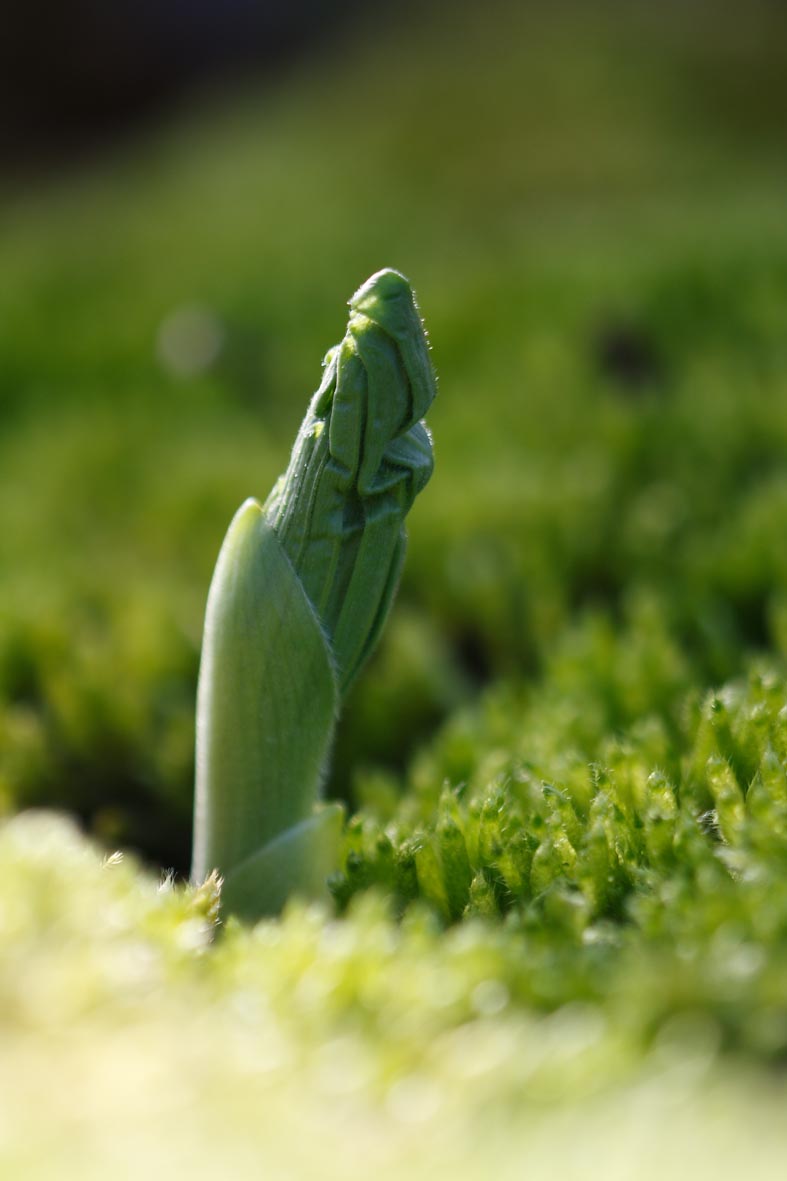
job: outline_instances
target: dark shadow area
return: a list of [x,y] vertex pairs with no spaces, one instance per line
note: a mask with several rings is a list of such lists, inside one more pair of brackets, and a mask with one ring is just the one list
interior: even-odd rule
[[336,40],[357,6],[357,0],[292,0],[288,3],[262,3],[246,0],[116,0],[109,4],[96,0],[35,0],[5,6],[0,23],[0,170],[13,172],[60,166],[92,154],[138,129],[143,129],[199,89],[250,79],[273,77],[304,51]]

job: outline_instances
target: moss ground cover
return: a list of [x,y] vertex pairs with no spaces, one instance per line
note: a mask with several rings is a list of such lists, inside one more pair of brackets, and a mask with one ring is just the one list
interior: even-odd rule
[[[449,32],[439,18],[346,45],[342,60],[310,61],[297,76],[198,113],[46,193],[4,192],[0,225],[0,791],[7,820],[1,834],[2,1158],[14,1176],[53,1176],[138,1173],[149,1161],[202,1173],[322,1174],[538,1175],[585,1176],[588,1159],[613,1175],[728,1174],[780,1175],[786,1011],[787,698],[787,239],[783,137],[787,40],[780,6],[755,3],[743,28],[719,6],[619,8],[462,12]],[[292,907],[280,923],[213,930],[215,897],[174,884],[159,890],[159,868],[187,868],[191,805],[194,694],[205,589],[229,512],[249,494],[264,495],[282,466],[313,381],[313,361],[343,330],[335,298],[387,263],[412,276],[429,323],[443,394],[433,408],[437,476],[413,513],[405,581],[385,638],[346,706],[330,787],[351,809],[341,868],[332,881],[336,913]],[[64,819],[14,813],[33,804],[76,815],[91,841]],[[137,851],[107,866],[99,846]]]

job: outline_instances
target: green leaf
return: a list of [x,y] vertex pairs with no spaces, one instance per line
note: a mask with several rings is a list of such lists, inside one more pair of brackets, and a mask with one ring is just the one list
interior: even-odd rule
[[253,919],[265,915],[278,913],[292,894],[304,894],[311,898],[329,898],[327,879],[338,863],[344,811],[340,804],[328,804],[313,815],[284,831],[226,875],[222,887],[222,900],[225,908],[240,916]]
[[198,696],[197,760],[193,878],[200,880],[216,867],[225,877],[230,870],[266,846],[272,839],[310,816],[325,769],[338,709],[338,691],[330,650],[310,603],[284,551],[256,501],[248,499],[234,517],[219,556],[208,600]]

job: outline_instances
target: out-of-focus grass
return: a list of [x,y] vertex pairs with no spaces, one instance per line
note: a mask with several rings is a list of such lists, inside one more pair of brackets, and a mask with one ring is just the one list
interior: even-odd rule
[[[670,627],[687,644],[698,684],[736,672],[745,647],[783,638],[785,496],[787,267],[783,141],[785,18],[778,5],[754,4],[743,22],[715,6],[613,6],[458,10],[449,24],[437,13],[347,43],[341,56],[313,60],[276,88],[213,107],[51,190],[7,193],[3,201],[0,300],[0,485],[2,784],[11,803],[55,802],[77,809],[98,832],[181,867],[187,856],[192,698],[205,586],[228,516],[246,494],[264,494],[282,466],[323,352],[342,332],[342,300],[380,264],[400,266],[415,282],[433,339],[444,393],[430,418],[437,442],[438,474],[416,515],[400,607],[378,660],[360,684],[340,738],[333,790],[347,794],[350,762],[397,760],[480,681],[536,671],[582,603],[601,601],[615,611],[626,588],[643,583],[658,596]],[[176,342],[173,373],[172,314],[196,306],[204,312],[196,341]]]
[[784,156],[787,14],[760,0],[736,12],[714,4],[496,6],[414,16],[355,40],[265,92],[232,96],[48,190],[5,191],[0,206],[0,787],[6,810],[42,803],[75,812],[106,845],[133,845],[151,861],[183,867],[188,857],[194,689],[204,594],[224,528],[245,495],[264,495],[283,465],[324,351],[343,331],[343,301],[371,270],[395,264],[414,280],[432,337],[443,391],[431,417],[438,452],[435,478],[413,514],[405,581],[380,652],[356,690],[340,733],[332,788],[357,804],[334,887],[341,918],[299,908],[253,931],[230,924],[211,946],[215,894],[156,883],[132,862],[107,864],[64,820],[22,815],[0,829],[1,1163],[13,1177],[181,1175],[447,1177],[719,1177],[782,1176],[786,896],[784,888],[787,644],[787,163]]

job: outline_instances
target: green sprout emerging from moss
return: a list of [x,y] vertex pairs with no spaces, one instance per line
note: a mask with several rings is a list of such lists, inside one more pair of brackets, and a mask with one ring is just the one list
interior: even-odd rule
[[346,692],[375,647],[393,599],[405,552],[404,518],[433,468],[430,434],[421,420],[436,394],[435,380],[420,316],[408,281],[391,269],[372,276],[353,296],[346,337],[325,358],[323,378],[299,431],[287,472],[279,479],[264,506],[249,498],[234,516],[219,555],[208,598],[198,692],[193,879],[200,882],[215,868],[222,874],[224,907],[250,918],[278,911],[291,892],[319,893],[335,865],[342,820],[340,805],[317,806],[337,718]]

